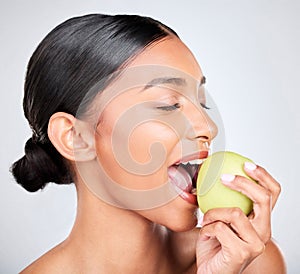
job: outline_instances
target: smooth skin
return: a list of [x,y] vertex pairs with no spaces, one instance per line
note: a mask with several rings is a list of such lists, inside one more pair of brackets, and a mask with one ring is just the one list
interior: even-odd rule
[[[75,183],[78,197],[77,214],[73,228],[67,239],[27,267],[22,273],[151,273],[159,274],[194,273],[218,274],[237,273],[286,273],[283,257],[279,249],[271,239],[271,212],[280,194],[280,186],[264,169],[258,166],[251,170],[245,169],[249,176],[258,181],[258,185],[242,177],[234,177],[233,181],[223,181],[228,187],[242,192],[254,201],[254,212],[247,218],[239,209],[231,208],[210,210],[204,216],[201,230],[195,227],[197,220],[194,214],[198,206],[187,202],[179,196],[171,201],[157,208],[135,211],[113,206],[96,197],[88,188],[86,183],[76,169],[75,160],[92,167],[97,160],[104,154],[108,172],[113,169],[116,175],[122,170],[113,159],[110,143],[113,126],[122,112],[131,105],[146,101],[165,102],[166,95],[153,89],[149,92],[137,93],[133,90],[123,94],[109,104],[104,113],[105,120],[97,130],[101,134],[96,136],[86,122],[79,123],[71,114],[57,113],[50,118],[48,134],[51,141],[57,149],[72,165],[76,175]],[[167,168],[180,157],[180,143],[183,138],[196,143],[199,150],[205,149],[204,143],[210,143],[217,133],[217,129],[203,109],[194,107],[188,102],[180,98],[182,105],[180,109],[189,119],[194,134],[180,137],[173,135],[168,127],[162,128],[159,135],[153,129],[153,123],[146,123],[132,135],[134,145],[131,150],[133,157],[142,161],[147,159],[142,149],[133,149],[142,145],[145,140],[150,144],[154,141],[161,141],[166,149],[166,161],[160,169],[151,175],[142,178],[128,174],[115,178],[120,184],[130,187],[139,187],[139,179],[143,181],[142,188],[146,189],[163,184],[167,176]],[[154,44],[138,55],[128,66],[136,66],[152,64],[169,66],[185,72],[200,80],[203,76],[200,68],[191,52],[178,38],[172,36]]]

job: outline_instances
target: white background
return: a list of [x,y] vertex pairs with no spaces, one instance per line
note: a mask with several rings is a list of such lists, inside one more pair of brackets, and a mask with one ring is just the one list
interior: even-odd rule
[[299,170],[300,136],[299,93],[300,53],[300,1],[258,0],[247,0],[142,1],[66,0],[62,1],[0,0],[0,33],[1,49],[0,56],[1,98],[0,102],[1,142],[0,167],[1,177],[0,206],[0,274],[16,273],[66,237],[74,220],[76,205],[76,194],[73,186],[49,186],[42,192],[31,194],[26,192],[14,182],[8,170],[12,162],[23,155],[24,142],[32,135],[22,113],[23,80],[28,59],[40,40],[54,27],[67,18],[88,13],[134,13],[151,16],[174,28],[196,56],[208,80],[210,93],[219,107],[226,129],[226,148],[248,156],[264,167],[281,182],[283,191],[273,215],[273,235],[280,245],[285,255],[290,274],[299,273],[300,265],[299,237],[300,225],[299,203],[300,183],[297,174]]

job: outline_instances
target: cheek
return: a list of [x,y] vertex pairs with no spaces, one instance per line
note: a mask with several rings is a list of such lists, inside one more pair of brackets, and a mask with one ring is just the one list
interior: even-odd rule
[[166,183],[168,179],[167,168],[170,162],[175,161],[169,159],[175,148],[178,149],[179,140],[178,136],[172,130],[162,123],[152,122],[146,122],[136,127],[130,132],[125,127],[119,126],[114,128],[114,130],[107,128],[101,132],[104,132],[95,138],[96,148],[99,163],[114,181],[129,188],[138,189],[150,189]]
[[145,122],[137,127],[132,131],[128,137],[128,150],[133,160],[141,164],[148,164],[151,162],[158,168],[163,165],[167,164],[168,157],[174,148],[178,144],[180,140],[173,130],[168,126],[158,122]]

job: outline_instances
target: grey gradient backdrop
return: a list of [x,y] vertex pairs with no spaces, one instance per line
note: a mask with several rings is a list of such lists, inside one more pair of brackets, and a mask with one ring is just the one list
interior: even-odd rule
[[226,131],[226,148],[248,156],[264,167],[281,182],[283,191],[273,214],[273,235],[280,245],[286,257],[289,273],[298,274],[300,269],[299,233],[300,229],[299,199],[300,191],[299,174],[300,130],[299,100],[300,44],[300,1],[242,0],[143,1],[66,0],[62,1],[0,0],[0,31],[1,47],[0,56],[1,98],[0,102],[1,142],[0,167],[1,176],[0,207],[0,274],[16,273],[35,259],[65,238],[71,229],[75,215],[76,205],[76,194],[73,186],[48,186],[44,191],[33,194],[27,193],[14,182],[8,171],[10,164],[23,154],[24,143],[31,134],[22,112],[23,80],[28,59],[40,40],[57,24],[72,16],[98,12],[107,13],[135,13],[151,16],[162,21],[176,30],[184,41],[195,54],[208,80],[209,91],[217,104],[222,115]]

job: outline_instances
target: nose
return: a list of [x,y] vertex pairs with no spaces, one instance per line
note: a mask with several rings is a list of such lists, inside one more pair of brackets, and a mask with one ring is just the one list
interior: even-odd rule
[[189,110],[187,114],[189,124],[186,133],[186,138],[193,141],[197,141],[206,142],[210,143],[216,136],[218,132],[218,130],[217,126],[209,116],[207,112],[203,109],[194,106],[194,107],[189,108]]

